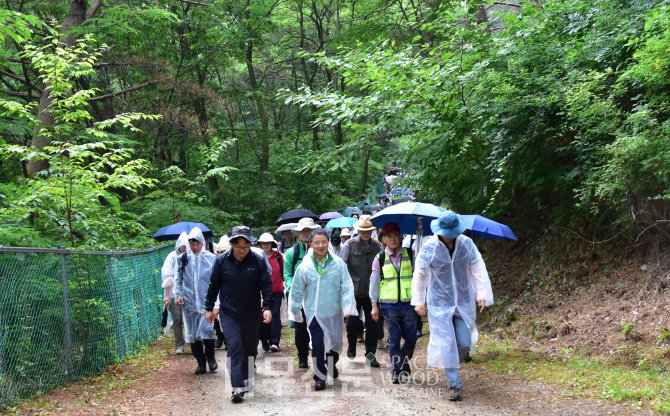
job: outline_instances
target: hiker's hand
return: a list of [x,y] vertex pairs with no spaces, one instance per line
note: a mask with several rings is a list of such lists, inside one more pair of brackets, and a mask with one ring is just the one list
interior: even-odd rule
[[208,323],[213,323],[215,318],[215,314],[214,311],[206,311],[206,319]]
[[163,300],[165,306],[167,307],[169,303],[169,299],[167,298],[165,298],[164,301]]
[[485,300],[482,299],[477,302],[480,307],[481,307],[480,310],[480,314],[485,308]]
[[218,319],[219,315],[219,309],[214,309],[213,312],[215,316],[215,319]]
[[184,301],[183,297],[179,297],[177,300],[177,304],[180,306],[184,306]]
[[266,309],[263,313],[263,323],[270,323],[272,319],[272,315],[271,311],[267,310]]
[[371,316],[373,320],[378,321],[379,315],[379,311],[377,307],[376,303],[372,303],[372,305]]
[[426,315],[425,306],[426,305],[417,305],[416,307],[415,305],[415,310],[418,315],[422,316]]

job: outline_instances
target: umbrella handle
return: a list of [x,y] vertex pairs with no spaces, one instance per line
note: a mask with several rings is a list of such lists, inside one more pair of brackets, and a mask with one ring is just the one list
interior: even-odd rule
[[417,219],[418,222],[417,227],[417,249],[415,255],[415,256],[418,255],[421,250],[422,246],[423,232],[423,218],[424,217],[420,216]]

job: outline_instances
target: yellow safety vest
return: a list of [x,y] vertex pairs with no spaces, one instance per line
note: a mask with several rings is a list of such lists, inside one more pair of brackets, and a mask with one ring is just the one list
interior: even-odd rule
[[411,290],[412,272],[412,264],[407,252],[407,249],[403,248],[400,266],[400,275],[398,275],[398,271],[391,260],[387,258],[388,254],[384,251],[382,257],[378,253],[377,258],[381,267],[380,303],[393,303],[410,301],[412,296]]

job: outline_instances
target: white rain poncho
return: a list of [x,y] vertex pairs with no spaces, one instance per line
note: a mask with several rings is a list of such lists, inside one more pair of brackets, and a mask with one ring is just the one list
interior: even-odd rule
[[178,238],[175,245],[175,250],[169,253],[165,260],[162,269],[161,267],[162,288],[170,287],[169,294],[169,299],[174,299],[174,293],[173,286],[174,288],[175,265],[177,261],[177,257],[182,254],[178,251],[181,246],[185,246],[187,250],[189,249],[188,236],[187,232],[182,232]]
[[311,247],[306,254],[305,259],[297,268],[293,280],[288,303],[289,307],[289,319],[302,323],[301,307],[304,308],[308,327],[314,317],[323,329],[324,337],[325,351],[342,352],[344,343],[343,332],[343,319],[345,315],[358,315],[356,308],[353,283],[346,266],[342,259],[329,253],[332,258],[326,265],[325,274],[320,276],[315,267],[313,260],[313,251]]
[[[184,325],[184,337],[186,342],[191,343],[205,339],[215,339],[213,324],[207,322],[205,316],[205,301],[216,256],[205,250],[205,239],[200,229],[196,227],[188,234],[188,239],[195,239],[203,243],[203,248],[196,256],[189,250],[187,256],[188,261],[184,268],[183,274],[180,270],[182,263],[182,256],[178,257],[175,266],[175,285],[174,289],[176,298],[182,297],[184,301],[182,312],[182,318]],[[218,298],[214,310],[219,308]]]
[[412,282],[412,305],[423,305],[427,298],[427,312],[430,329],[430,340],[428,346],[428,365],[432,367],[449,368],[459,368],[459,357],[453,324],[453,316],[456,311],[465,322],[470,332],[472,348],[479,338],[475,322],[476,316],[476,301],[483,299],[488,307],[493,304],[493,296],[489,277],[483,260],[473,241],[468,237],[461,235],[456,239],[456,247],[452,259],[446,246],[434,235],[426,241],[417,257]]

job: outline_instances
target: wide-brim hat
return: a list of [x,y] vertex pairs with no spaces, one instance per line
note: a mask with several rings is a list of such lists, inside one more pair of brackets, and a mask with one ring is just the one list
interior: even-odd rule
[[466,229],[466,224],[459,215],[452,211],[444,211],[439,216],[439,217],[431,222],[431,229],[434,234],[442,236],[446,238],[455,238],[462,234]]
[[264,233],[258,238],[257,243],[272,243],[272,248],[277,248],[278,246],[277,242],[275,241],[270,233]]
[[300,219],[298,223],[298,226],[291,231],[294,233],[298,233],[304,229],[308,229],[312,230],[316,229],[321,228],[321,226],[315,223],[313,218],[306,217],[301,219]]
[[371,216],[369,215],[362,215],[353,225],[354,228],[359,231],[371,231],[376,229],[376,227],[372,224],[370,220]]
[[214,250],[218,252],[220,251],[224,251],[230,248],[230,244],[229,239],[227,235],[223,235],[225,236],[222,236],[218,244],[216,244],[216,249]]
[[351,233],[349,229],[348,228],[343,228],[340,234],[340,237],[346,236],[351,237]]
[[257,241],[253,236],[250,228],[245,226],[236,226],[231,229],[229,237],[229,241],[232,241],[239,237],[246,239],[250,243]]

